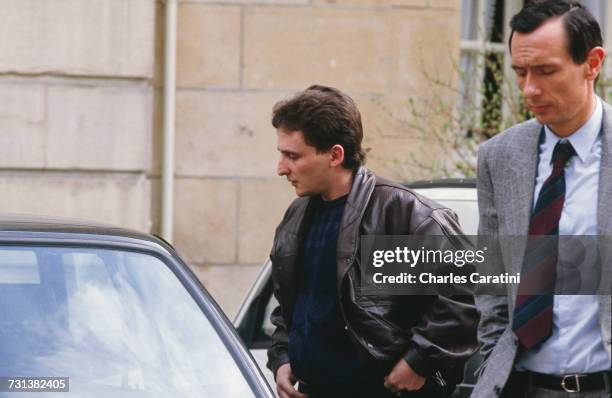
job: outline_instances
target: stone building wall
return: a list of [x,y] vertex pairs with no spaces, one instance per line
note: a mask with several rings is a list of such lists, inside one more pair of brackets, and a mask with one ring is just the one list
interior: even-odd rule
[[153,114],[151,81],[154,69],[155,4],[148,0],[110,1],[93,0],[0,0],[0,211],[4,213],[27,213],[77,217],[107,222],[144,230],[150,229],[150,183],[147,176],[151,162],[150,156]]
[[[268,253],[274,228],[294,195],[291,187],[276,175],[276,134],[269,121],[273,104],[314,83],[336,86],[353,96],[362,111],[370,167],[380,174],[406,181],[424,176],[405,162],[411,155],[424,160],[436,157],[435,145],[408,127],[407,97],[422,98],[434,95],[428,76],[448,78],[457,75],[451,63],[459,54],[460,0],[180,0],[178,7],[175,218],[174,244],[228,313],[233,314]],[[149,0],[0,0],[0,149],[0,211],[70,216],[113,223],[146,231],[158,232],[160,215],[162,45],[164,2]]]

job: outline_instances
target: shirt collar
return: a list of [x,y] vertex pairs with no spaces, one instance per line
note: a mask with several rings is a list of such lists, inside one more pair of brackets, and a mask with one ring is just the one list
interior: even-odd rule
[[[594,143],[599,135],[603,121],[603,107],[600,98],[596,95],[596,107],[589,119],[581,127],[568,137],[563,139],[569,141],[572,145],[581,161],[585,162],[589,154]],[[557,142],[563,138],[558,136],[545,124],[545,142],[544,155],[552,161],[552,153]]]

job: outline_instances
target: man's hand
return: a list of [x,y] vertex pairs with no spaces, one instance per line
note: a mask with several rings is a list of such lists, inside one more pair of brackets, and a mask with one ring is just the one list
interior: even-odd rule
[[276,384],[277,392],[280,398],[308,398],[306,395],[299,392],[293,387],[298,380],[292,375],[291,367],[289,363],[285,363],[278,368],[276,374]]
[[403,390],[413,391],[422,388],[426,381],[426,379],[415,372],[402,357],[392,370],[389,375],[386,376],[384,386],[393,392],[398,393]]

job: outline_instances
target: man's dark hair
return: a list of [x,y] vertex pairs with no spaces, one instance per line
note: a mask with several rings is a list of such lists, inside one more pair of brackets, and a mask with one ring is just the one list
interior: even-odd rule
[[568,51],[575,63],[580,64],[584,63],[590,50],[598,46],[603,46],[603,41],[600,26],[591,13],[587,10],[579,3],[575,1],[561,0],[532,0],[524,6],[522,10],[513,17],[510,23],[511,31],[508,44],[510,48],[514,32],[525,33],[530,33],[534,31],[546,21],[552,18],[561,17],[568,37]]
[[360,113],[354,101],[347,95],[335,88],[318,85],[313,85],[288,100],[278,102],[273,108],[272,125],[276,128],[281,128],[289,132],[302,131],[306,144],[316,148],[318,152],[327,151],[337,144],[343,147],[345,156],[342,166],[348,169],[355,170],[365,163],[366,155],[361,146],[363,136],[363,132]]

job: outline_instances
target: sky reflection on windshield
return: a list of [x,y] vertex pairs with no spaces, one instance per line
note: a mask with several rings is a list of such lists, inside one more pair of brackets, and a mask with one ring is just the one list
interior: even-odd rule
[[[135,396],[228,397],[248,397],[253,395],[232,358],[198,306],[167,266],[155,257],[145,254],[105,250],[36,248],[21,252],[25,257],[34,252],[37,260],[36,267],[28,266],[39,274],[38,283],[13,283],[17,280],[28,280],[14,255],[5,257],[0,248],[0,357],[13,359],[0,365],[0,376],[70,376],[71,396],[131,397]],[[61,397],[63,393],[53,393],[53,397]],[[4,258],[14,258],[5,265]]]

